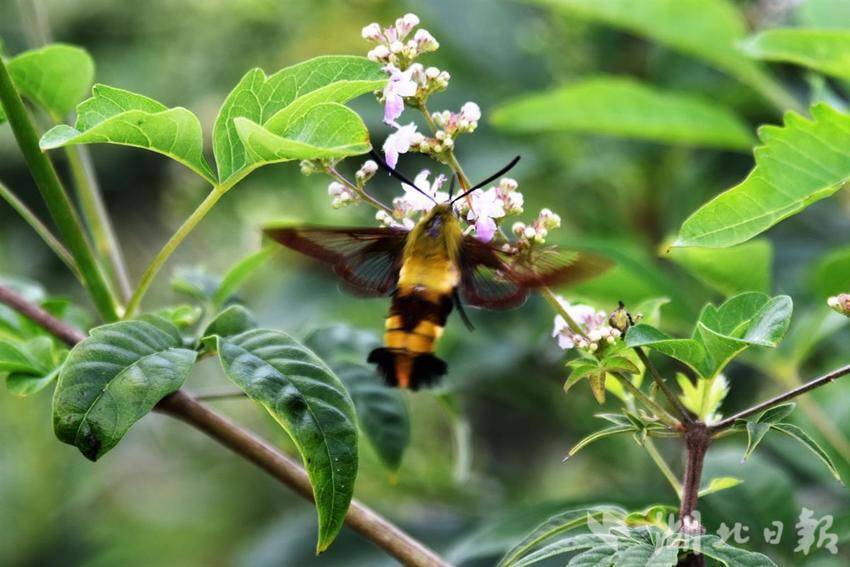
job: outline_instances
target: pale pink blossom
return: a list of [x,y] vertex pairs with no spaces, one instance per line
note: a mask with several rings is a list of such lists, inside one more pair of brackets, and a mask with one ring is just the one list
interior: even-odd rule
[[389,80],[383,91],[385,108],[384,113],[384,122],[391,125],[396,125],[396,119],[403,113],[404,107],[404,97],[416,96],[418,85],[412,78],[413,71],[409,69],[404,72],[392,65],[388,65],[383,69],[390,74]]
[[426,212],[431,210],[436,203],[441,203],[448,200],[448,193],[440,191],[447,179],[445,175],[438,175],[431,183],[429,180],[430,170],[422,170],[414,179],[415,188],[407,184],[402,184],[405,194],[400,201],[394,203],[400,206],[406,213],[413,212]]
[[411,145],[411,141],[417,134],[415,122],[404,126],[399,126],[396,131],[389,135],[384,142],[383,147],[386,162],[392,168],[396,167],[400,154],[407,153],[410,149]]
[[578,304],[572,305],[558,295],[557,300],[581,332],[578,332],[570,326],[562,315],[556,315],[552,334],[557,340],[559,347],[564,350],[576,348],[593,352],[597,350],[602,342],[613,343],[622,335],[619,330],[615,329],[608,324],[608,315],[605,311],[599,310],[587,305]]
[[497,229],[497,225],[495,220],[505,216],[504,201],[500,198],[496,188],[491,188],[485,191],[477,191],[471,195],[472,205],[467,215],[467,219],[475,222],[476,237],[483,242],[490,242],[493,238]]

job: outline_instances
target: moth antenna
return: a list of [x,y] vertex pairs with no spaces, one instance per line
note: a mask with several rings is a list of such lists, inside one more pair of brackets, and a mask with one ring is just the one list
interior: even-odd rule
[[420,193],[428,198],[436,204],[436,200],[430,195],[422,190],[402,174],[388,165],[378,153],[374,149],[370,150],[370,155],[377,163],[381,168],[388,172],[388,174],[405,184],[408,185]]
[[452,203],[466,196],[472,192],[479,189],[508,172],[521,160],[521,156],[515,156],[508,164],[492,175],[477,184],[468,190],[462,193],[450,201]]

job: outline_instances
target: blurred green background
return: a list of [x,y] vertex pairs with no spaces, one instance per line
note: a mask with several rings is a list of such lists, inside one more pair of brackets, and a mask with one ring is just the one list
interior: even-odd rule
[[[617,302],[668,296],[663,323],[673,332],[686,332],[702,304],[723,297],[658,253],[686,216],[711,196],[741,181],[753,164],[752,155],[572,134],[510,135],[487,126],[490,109],[514,96],[600,73],[622,74],[727,103],[754,128],[782,117],[746,87],[696,61],[628,34],[559,14],[532,3],[467,1],[149,0],[132,4],[107,0],[22,2],[0,0],[0,37],[11,55],[48,40],[76,43],[90,51],[97,65],[96,80],[193,110],[209,133],[220,102],[248,68],[258,66],[269,72],[319,54],[367,52],[359,29],[373,20],[385,23],[411,10],[442,44],[428,62],[452,72],[450,90],[432,99],[432,111],[476,100],[485,114],[479,132],[460,141],[457,153],[473,179],[489,174],[517,153],[524,158],[515,171],[530,216],[546,205],[565,221],[554,241],[609,253],[620,263],[613,273],[564,295],[611,309]],[[489,566],[506,544],[553,512],[576,503],[612,502],[635,508],[676,500],[642,449],[626,437],[604,440],[562,465],[561,458],[575,441],[600,426],[593,414],[599,410],[585,386],[563,395],[563,354],[550,338],[552,314],[544,302],[536,297],[520,309],[504,313],[473,312],[474,334],[452,319],[440,351],[452,367],[446,388],[457,402],[459,418],[429,392],[409,395],[413,440],[397,478],[389,475],[365,442],[356,495],[455,560]],[[347,529],[326,555],[314,559],[315,519],[313,507],[198,433],[160,415],[148,416],[103,460],[94,465],[52,436],[49,392],[21,400],[0,391],[0,565],[215,565],[264,566],[393,564],[385,556]],[[740,521],[750,526],[748,547],[764,550],[782,565],[838,566],[850,560],[825,553],[795,554],[793,526],[803,506],[834,516],[843,551],[850,552],[850,494],[796,448],[772,438],[744,465],[742,439],[718,442],[709,455],[707,477],[730,474],[745,479],[743,486],[706,498],[701,507],[710,529]],[[177,251],[148,297],[148,306],[180,302],[168,282],[175,269],[200,267],[217,274],[260,246],[259,226],[271,220],[294,219],[329,225],[373,224],[370,208],[331,210],[322,176],[303,177],[294,164],[261,169],[227,196]],[[134,278],[208,190],[198,178],[161,156],[126,148],[96,146],[90,150]],[[240,294],[262,324],[302,337],[319,327],[341,322],[379,333],[387,302],[356,300],[342,294],[332,276],[291,253],[281,252],[251,279]],[[769,232],[775,250],[771,291],[793,295],[797,315],[826,309],[809,276],[812,266],[850,235],[850,201],[839,193]],[[74,279],[7,206],[0,206],[0,274],[42,282],[48,293],[83,300]],[[798,22],[842,24],[829,2],[738,1],[753,30]],[[849,380],[813,394],[809,412],[839,444],[850,436]],[[731,366],[727,414],[781,387],[763,365],[742,363]],[[0,128],[0,178],[43,215],[37,195],[8,128]],[[843,327],[819,343],[799,372],[806,377],[847,362],[848,330]],[[221,401],[215,406],[293,453],[284,434],[263,411],[243,401]],[[373,99],[366,95],[353,104],[367,122],[377,145],[389,132]],[[188,387],[199,391],[227,384],[214,361],[205,361],[193,374]],[[776,65],[774,71],[802,100],[810,95],[803,73]],[[786,523],[781,546],[766,546],[761,532],[776,520]],[[850,477],[848,453],[826,444],[846,479]],[[680,447],[661,441],[661,450],[678,466]],[[399,187],[383,179],[375,186],[387,200]],[[414,173],[424,162],[407,156],[401,168]],[[351,159],[342,167],[352,173],[361,162]]]

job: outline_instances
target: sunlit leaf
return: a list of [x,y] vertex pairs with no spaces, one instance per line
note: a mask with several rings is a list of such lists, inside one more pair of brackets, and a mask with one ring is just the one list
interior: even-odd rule
[[733,477],[718,477],[710,479],[708,483],[704,488],[700,489],[698,496],[701,498],[708,495],[735,487],[743,483],[743,480]]
[[180,388],[195,361],[196,352],[182,347],[182,341],[177,329],[166,320],[159,318],[146,318],[142,320],[125,321],[95,328],[87,338],[73,348],[60,374],[53,401],[54,432],[61,441],[75,446],[89,459],[96,460],[117,444],[133,424],[144,416],[164,397]]
[[88,52],[76,46],[57,43],[40,48],[24,52],[12,58],[6,63],[8,71],[21,95],[36,103],[57,119],[69,113],[85,95],[94,78],[94,64]]
[[775,28],[763,31],[741,43],[741,48],[749,55],[757,59],[774,62],[791,63],[807,67],[821,73],[845,79],[850,78],[850,30],[829,29]]
[[313,487],[319,520],[318,550],[322,551],[330,545],[341,528],[352,497],[358,464],[355,409],[351,398],[337,376],[311,351],[284,333],[265,329],[255,329],[229,337],[218,337],[217,350],[226,375],[253,400],[262,405],[291,437],[302,457]]
[[215,177],[203,153],[203,137],[200,122],[193,113],[182,107],[168,108],[153,99],[131,92],[97,83],[92,89],[92,97],[77,105],[77,119],[74,127],[63,125],[56,126],[45,133],[40,142],[41,149],[47,150],[70,145],[93,143],[109,143],[143,148],[168,156],[189,168],[212,183]]
[[372,367],[353,363],[342,363],[332,365],[335,371],[347,389],[354,403],[360,426],[384,464],[392,471],[399,470],[404,453],[410,442],[410,421],[406,404],[401,392],[397,389],[386,386]]
[[365,153],[371,148],[368,132],[362,120],[354,111],[338,103],[326,103],[314,106],[287,124],[286,128],[276,133],[246,118],[240,117],[234,119],[236,131],[242,143],[248,163],[252,165],[261,165],[294,160],[338,158]]
[[281,70],[268,77],[261,69],[253,69],[245,75],[227,97],[220,110],[213,129],[213,146],[221,182],[250,164],[243,145],[243,139],[237,132],[236,119],[240,118],[261,127],[265,126],[272,135],[280,135],[283,130],[292,130],[288,125],[317,105],[325,103],[343,103],[362,94],[380,89],[386,83],[386,76],[378,65],[363,57],[341,56],[327,56],[315,58]]
[[633,0],[533,0],[535,4],[543,4],[558,9],[571,16],[607,24],[646,37],[671,48],[703,60],[752,87],[783,108],[792,107],[793,101],[770,76],[760,64],[749,59],[736,48],[736,43],[745,38],[747,31],[745,18],[732,2],[725,0],[641,0],[639,10]]
[[528,95],[502,105],[493,114],[493,123],[508,131],[530,133],[564,131],[612,135],[668,143],[746,150],[752,145],[753,137],[747,126],[730,111],[712,102],[682,93],[663,91],[631,79],[614,77],[602,77],[582,80],[547,92]]
[[694,384],[687,376],[680,373],[676,377],[683,394],[679,397],[684,407],[692,412],[701,420],[708,423],[716,421],[718,417],[717,413],[729,390],[728,382],[724,376],[719,374],[712,378],[698,378]]
[[811,107],[812,119],[807,119],[794,112],[786,113],[784,126],[763,126],[758,132],[763,145],[754,150],[756,166],[743,182],[717,196],[695,212],[683,223],[674,246],[727,247],[747,241],[784,219],[798,213],[815,202],[831,195],[843,187],[850,176],[850,155],[845,148],[850,147],[850,117],[823,103]]
[[671,248],[668,258],[679,265],[694,277],[713,289],[727,296],[731,296],[746,291],[759,291],[767,294],[771,289],[773,249],[769,241],[762,238],[728,248]]
[[850,246],[843,246],[831,251],[820,260],[810,272],[812,286],[820,299],[825,300],[829,297],[850,290]]

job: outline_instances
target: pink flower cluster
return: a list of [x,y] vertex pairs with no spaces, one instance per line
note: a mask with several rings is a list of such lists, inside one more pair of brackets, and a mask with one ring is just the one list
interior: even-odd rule
[[543,208],[540,212],[536,220],[530,225],[520,222],[515,223],[512,227],[512,231],[522,242],[543,244],[550,230],[561,227],[561,217],[547,208]]
[[607,343],[614,343],[621,335],[620,331],[610,326],[608,321],[609,316],[605,311],[599,310],[587,305],[579,304],[572,305],[558,295],[557,300],[581,332],[573,328],[561,314],[557,315],[554,320],[554,326],[552,336],[556,338],[560,348],[565,350],[576,348],[592,353],[597,351],[603,341]]
[[404,69],[414,59],[422,53],[433,52],[439,48],[439,44],[427,30],[421,28],[415,32],[412,39],[406,40],[410,33],[421,22],[416,14],[408,13],[396,20],[394,25],[384,28],[377,23],[371,23],[362,29],[361,34],[364,39],[377,44],[367,55],[370,60],[387,64]]
[[827,302],[829,307],[839,313],[848,317],[850,317],[850,294],[846,293],[842,293],[840,294],[829,298]]

